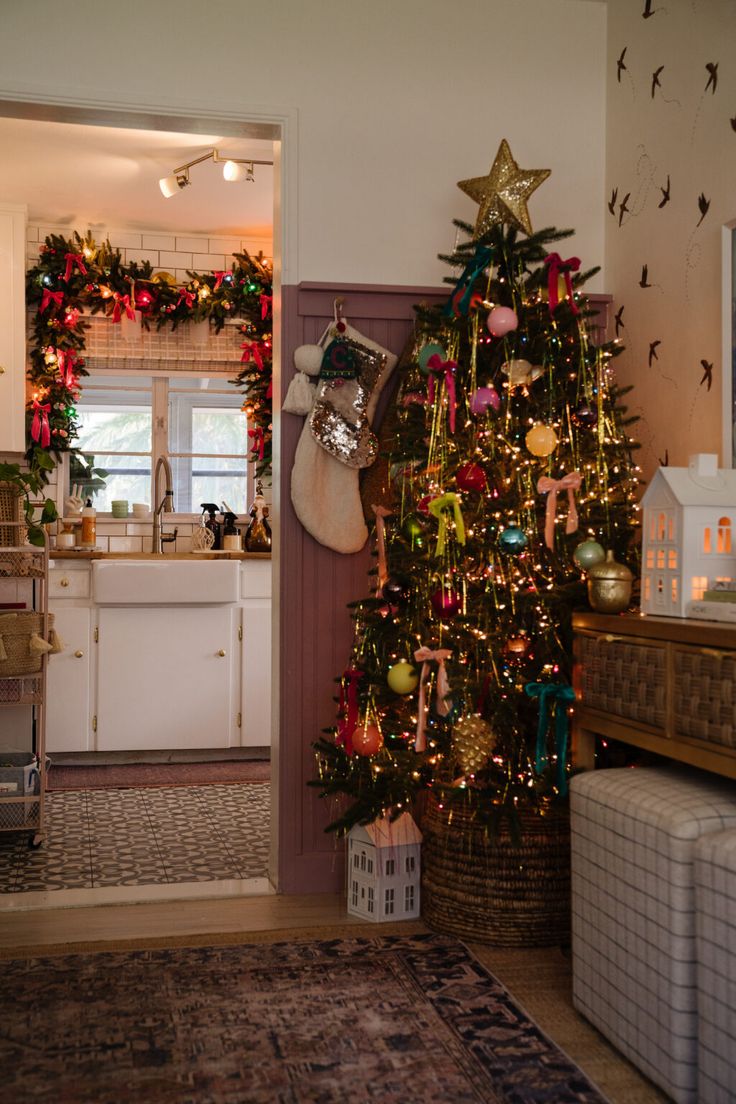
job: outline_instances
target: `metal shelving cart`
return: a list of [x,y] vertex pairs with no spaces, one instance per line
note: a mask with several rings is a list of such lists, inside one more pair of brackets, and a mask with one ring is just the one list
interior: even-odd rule
[[32,706],[33,745],[30,750],[15,749],[10,743],[8,729],[0,713],[0,832],[27,832],[30,847],[39,847],[45,840],[45,729],[47,652],[38,647],[38,641],[47,642],[50,634],[48,606],[48,539],[45,533],[43,547],[23,544],[27,529],[26,523],[3,520],[1,526],[4,544],[0,544],[0,580],[12,579],[27,582],[32,596],[30,605],[24,609],[0,609],[0,710],[15,706]]

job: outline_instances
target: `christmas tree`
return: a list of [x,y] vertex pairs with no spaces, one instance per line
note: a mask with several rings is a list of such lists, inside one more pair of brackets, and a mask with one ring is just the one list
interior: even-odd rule
[[617,344],[593,345],[589,333],[590,310],[579,289],[595,270],[581,273],[578,258],[563,259],[549,247],[572,232],[550,229],[532,233],[526,201],[549,172],[520,169],[503,141],[488,176],[460,182],[459,187],[480,204],[476,226],[456,221],[461,240],[450,257],[452,290],[444,307],[419,309],[413,342],[404,358],[395,403],[382,432],[387,492],[376,508],[377,557],[370,596],[353,603],[354,649],[340,683],[338,725],[316,743],[321,795],[346,795],[330,828],[336,832],[411,808],[420,792],[431,789],[441,803],[457,802],[490,828],[520,808],[542,809],[566,794],[569,769],[568,716],[574,696],[571,686],[571,612],[585,603],[585,568],[604,558],[604,548],[624,559],[630,556],[638,482],[625,410],[610,366]]

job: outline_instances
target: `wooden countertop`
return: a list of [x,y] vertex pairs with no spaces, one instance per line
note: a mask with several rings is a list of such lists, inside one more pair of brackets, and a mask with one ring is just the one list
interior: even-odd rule
[[708,621],[690,618],[664,617],[632,613],[604,614],[586,611],[573,612],[572,623],[573,630],[632,637],[714,647],[736,648],[736,625],[723,622]]
[[266,553],[223,551],[211,551],[199,553],[169,553],[161,554],[149,552],[108,552],[100,550],[83,550],[75,551],[67,549],[49,550],[49,560],[63,559],[68,560],[129,559],[180,560],[215,560],[219,559],[232,560],[270,560],[272,554]]

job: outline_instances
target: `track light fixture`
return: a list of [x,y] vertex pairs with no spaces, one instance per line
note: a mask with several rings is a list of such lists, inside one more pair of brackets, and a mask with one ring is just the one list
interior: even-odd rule
[[181,166],[174,169],[171,175],[160,179],[159,186],[164,198],[170,198],[191,183],[189,171],[192,166],[210,160],[218,164],[223,164],[223,179],[228,182],[255,182],[254,165],[273,165],[272,161],[248,159],[222,158],[217,149],[213,149]]

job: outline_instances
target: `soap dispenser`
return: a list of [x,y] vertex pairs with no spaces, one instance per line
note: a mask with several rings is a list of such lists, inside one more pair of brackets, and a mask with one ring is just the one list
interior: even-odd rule
[[212,532],[214,540],[212,546],[212,550],[221,550],[222,546],[221,537],[221,525],[216,519],[216,515],[218,508],[216,504],[212,503],[200,503],[204,513],[208,513],[208,516],[204,523],[206,528]]
[[229,511],[224,513],[224,519],[222,533],[222,548],[226,551],[241,551],[242,548],[240,531],[236,528],[235,524],[237,517],[233,512]]

